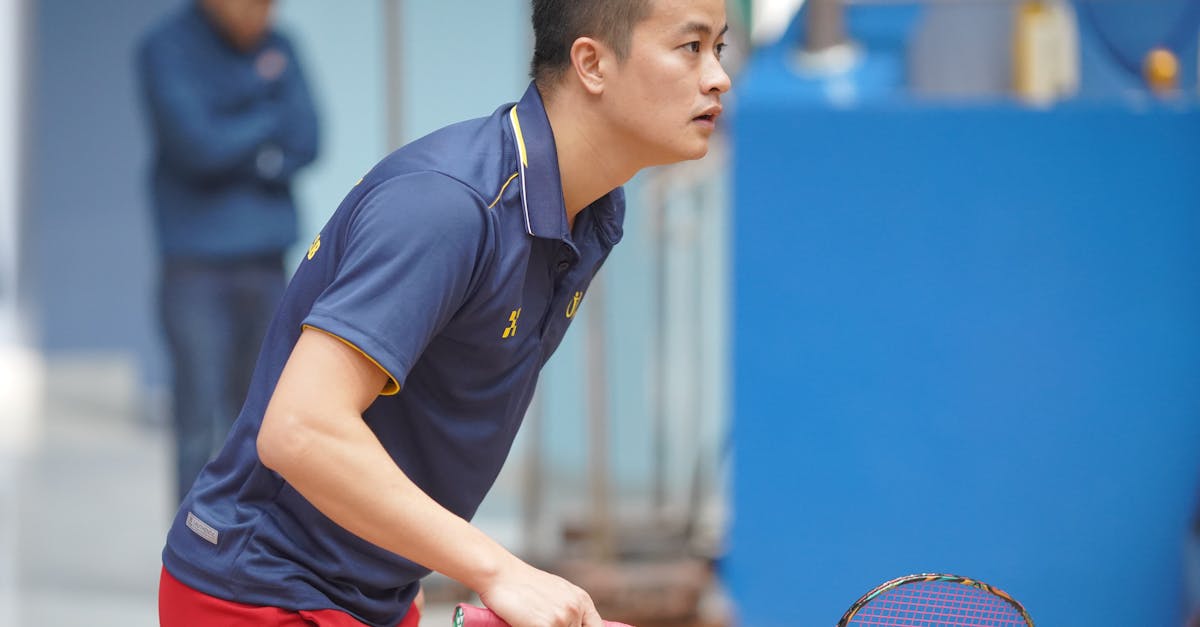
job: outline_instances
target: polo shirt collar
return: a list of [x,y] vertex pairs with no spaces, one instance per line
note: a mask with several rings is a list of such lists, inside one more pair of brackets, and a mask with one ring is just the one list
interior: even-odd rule
[[[569,241],[570,236],[554,137],[541,96],[535,84],[531,83],[520,101],[508,112],[508,120],[518,148],[519,178],[527,233],[536,237]],[[605,238],[613,245],[621,238],[624,204],[619,188],[592,203],[590,207]]]

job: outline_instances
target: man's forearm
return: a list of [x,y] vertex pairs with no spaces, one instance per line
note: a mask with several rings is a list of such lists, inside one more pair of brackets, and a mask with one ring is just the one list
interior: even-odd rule
[[259,453],[263,463],[277,472],[327,517],[352,533],[372,543],[446,575],[478,592],[485,589],[516,557],[472,525],[435,502],[399,469],[360,416],[351,414],[316,418],[303,416],[303,410],[267,416],[259,440]]

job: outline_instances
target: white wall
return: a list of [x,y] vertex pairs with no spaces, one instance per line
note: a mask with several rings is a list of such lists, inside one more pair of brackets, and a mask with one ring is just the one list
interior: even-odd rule
[[295,188],[300,214],[300,236],[292,258],[299,259],[299,250],[306,250],[309,244],[347,192],[388,150],[384,59],[383,55],[385,29],[382,2],[329,2],[325,0],[288,0],[278,3],[277,23],[294,41],[318,109],[320,124],[320,153],[317,161],[299,175]]
[[19,342],[17,317],[18,209],[20,96],[23,92],[20,83],[21,58],[20,41],[20,3],[16,0],[1,0],[0,5],[0,346]]
[[[0,0],[0,374],[0,433],[0,466],[6,453],[23,448],[31,438],[42,376],[41,358],[34,348],[29,309],[21,277],[22,251],[27,244],[22,237],[21,192],[27,172],[22,165],[24,139],[22,131],[25,105],[24,63],[27,57],[25,31],[27,9],[23,0]],[[0,468],[0,485],[4,481],[2,468]],[[0,507],[4,497],[0,493]]]
[[18,604],[17,583],[17,502],[16,459],[30,439],[40,371],[39,362],[26,334],[18,293],[20,230],[19,191],[21,178],[20,155],[21,98],[24,93],[21,83],[23,55],[23,2],[19,0],[0,0],[0,625],[15,624]]
[[498,105],[519,99],[528,81],[528,64],[533,50],[528,0],[455,0],[451,2],[434,2],[426,0],[403,1],[400,14],[402,91],[402,135],[409,141],[447,124],[490,114]]

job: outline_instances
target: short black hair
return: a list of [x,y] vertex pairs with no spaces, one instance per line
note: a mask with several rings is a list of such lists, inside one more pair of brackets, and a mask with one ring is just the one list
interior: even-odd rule
[[621,61],[628,56],[634,27],[649,15],[652,0],[532,0],[532,19],[535,41],[531,70],[531,76],[544,93],[559,80],[570,64],[570,51],[574,41],[580,37],[593,37],[611,47]]

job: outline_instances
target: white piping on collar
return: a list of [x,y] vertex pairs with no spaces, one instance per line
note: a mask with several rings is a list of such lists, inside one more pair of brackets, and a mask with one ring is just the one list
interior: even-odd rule
[[525,173],[526,167],[526,149],[517,114],[517,107],[514,105],[509,114],[510,121],[518,147],[519,157],[519,178],[521,189],[521,196],[527,233],[531,236],[534,236],[530,216],[527,198],[527,192],[525,183],[526,179]]

